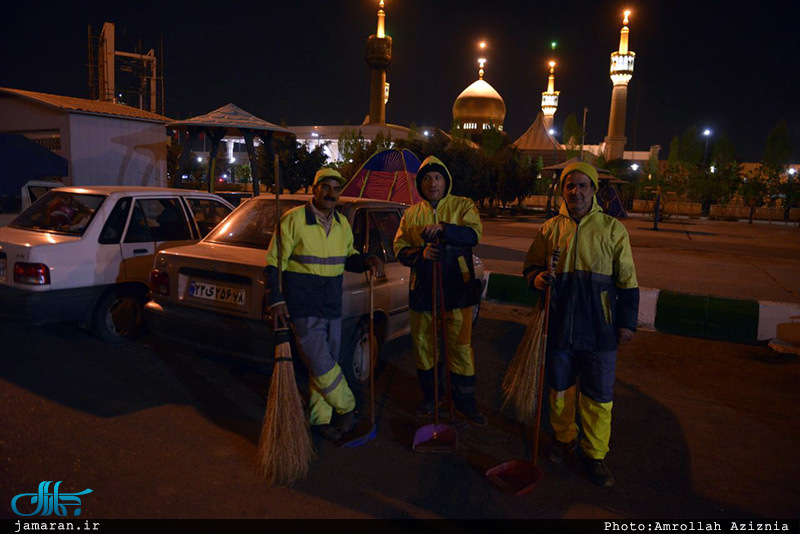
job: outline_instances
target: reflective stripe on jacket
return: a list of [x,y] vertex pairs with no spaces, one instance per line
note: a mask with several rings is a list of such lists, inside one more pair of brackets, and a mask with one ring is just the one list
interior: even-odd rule
[[[417,187],[424,199],[406,210],[403,216],[394,240],[394,253],[404,265],[411,267],[409,307],[416,311],[431,311],[433,262],[423,259],[422,252],[426,244],[421,235],[422,229],[429,224],[443,223],[444,231],[439,237],[446,310],[476,305],[480,298],[480,282],[475,277],[472,255],[472,247],[477,245],[482,235],[482,226],[477,208],[471,199],[450,194],[452,187],[452,179],[449,172],[440,160],[432,156],[425,159],[417,174]],[[445,195],[440,199],[435,208],[424,197],[420,184],[427,166],[435,166],[444,170],[443,174],[448,183]]]
[[323,226],[317,219],[308,203],[288,211],[281,217],[281,237],[283,284],[283,292],[278,289],[276,240],[274,236],[267,251],[266,285],[269,306],[285,301],[291,318],[311,317],[336,318],[341,317],[342,305],[342,285],[343,271],[364,272],[366,268],[364,257],[353,248],[353,234],[349,223],[345,217],[335,212],[330,231],[327,235]]
[[546,269],[548,259],[557,245],[561,251],[556,270],[556,280],[552,290],[548,334],[548,347],[555,349],[596,350],[612,350],[616,348],[616,328],[625,328],[635,331],[638,317],[639,290],[627,230],[616,218],[604,214],[594,198],[592,210],[577,223],[569,214],[566,203],[562,204],[559,214],[544,223],[537,233],[525,259],[523,274],[531,287],[536,275]]

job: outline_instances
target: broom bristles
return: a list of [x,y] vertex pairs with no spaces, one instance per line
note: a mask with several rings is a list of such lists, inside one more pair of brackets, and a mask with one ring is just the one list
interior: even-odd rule
[[295,481],[306,476],[314,453],[309,432],[309,424],[295,380],[293,364],[291,360],[291,347],[287,341],[276,346],[276,360],[270,384],[266,409],[258,449],[258,472],[269,485],[291,486]]
[[535,308],[524,335],[504,376],[502,384],[503,403],[502,408],[508,410],[521,422],[532,421],[538,409],[538,386],[539,382],[542,334],[545,313],[541,304]]

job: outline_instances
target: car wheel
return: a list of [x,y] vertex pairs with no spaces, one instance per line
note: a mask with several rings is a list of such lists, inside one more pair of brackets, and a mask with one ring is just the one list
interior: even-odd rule
[[[343,323],[343,342],[340,360],[340,364],[348,382],[356,393],[369,383],[369,323],[365,317],[349,325]],[[382,318],[376,315],[375,322],[375,354],[372,362],[374,375],[376,379],[382,369],[380,357],[384,328]]]
[[127,288],[109,290],[99,301],[96,308],[93,323],[93,332],[99,338],[109,343],[120,343],[131,340],[138,336],[143,328],[143,311],[145,300],[143,292]]
[[370,370],[369,366],[371,362],[374,371],[379,358],[380,348],[380,342],[376,331],[373,337],[373,341],[375,348],[373,357],[370,363],[370,357],[369,330],[367,325],[366,331],[362,333],[353,351],[352,366],[353,377],[355,378],[356,382],[362,385],[369,385]]

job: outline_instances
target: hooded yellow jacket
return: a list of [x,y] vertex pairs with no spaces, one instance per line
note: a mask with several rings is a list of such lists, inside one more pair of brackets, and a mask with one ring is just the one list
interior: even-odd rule
[[537,233],[525,259],[523,274],[531,288],[537,274],[546,269],[548,260],[556,246],[561,250],[556,269],[556,279],[552,290],[548,334],[548,347],[560,349],[587,350],[612,350],[616,348],[616,328],[625,328],[635,331],[638,317],[639,290],[627,230],[616,218],[604,214],[594,198],[590,212],[578,222],[570,216],[566,203],[562,204],[559,214],[545,222]]
[[[400,223],[394,242],[394,251],[400,261],[411,268],[409,303],[411,309],[418,311],[431,311],[433,262],[423,259],[422,252],[426,244],[420,232],[428,224],[443,223],[444,230],[439,239],[446,310],[464,308],[478,304],[480,297],[480,281],[476,280],[472,258],[472,247],[478,244],[482,234],[482,227],[478,211],[471,199],[451,194],[452,186],[452,177],[442,161],[432,155],[424,160],[417,174],[416,185],[423,199],[406,210]],[[447,182],[445,194],[434,207],[425,197],[420,186],[423,175],[432,170],[440,172]]]

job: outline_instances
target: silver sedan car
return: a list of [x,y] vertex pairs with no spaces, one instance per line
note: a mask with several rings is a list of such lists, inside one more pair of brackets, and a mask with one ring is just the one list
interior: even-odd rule
[[[242,204],[199,243],[162,251],[156,256],[151,277],[151,301],[146,304],[145,315],[149,328],[157,337],[203,350],[266,359],[273,357],[274,341],[266,319],[265,288],[262,273],[265,266],[266,252],[275,225],[276,205],[274,197],[262,195]],[[375,343],[377,347],[390,340],[409,334],[408,279],[410,270],[399,262],[393,252],[392,243],[406,205],[392,202],[368,199],[341,197],[336,209],[351,223],[356,251],[377,255],[385,264],[385,276],[374,280]],[[345,272],[343,282],[342,367],[349,380],[364,383],[369,377],[369,286],[366,274]],[[310,195],[288,195],[281,197],[281,212],[308,202]],[[483,279],[483,265],[474,257],[475,274],[479,281]],[[374,352],[377,360],[380,350]]]

